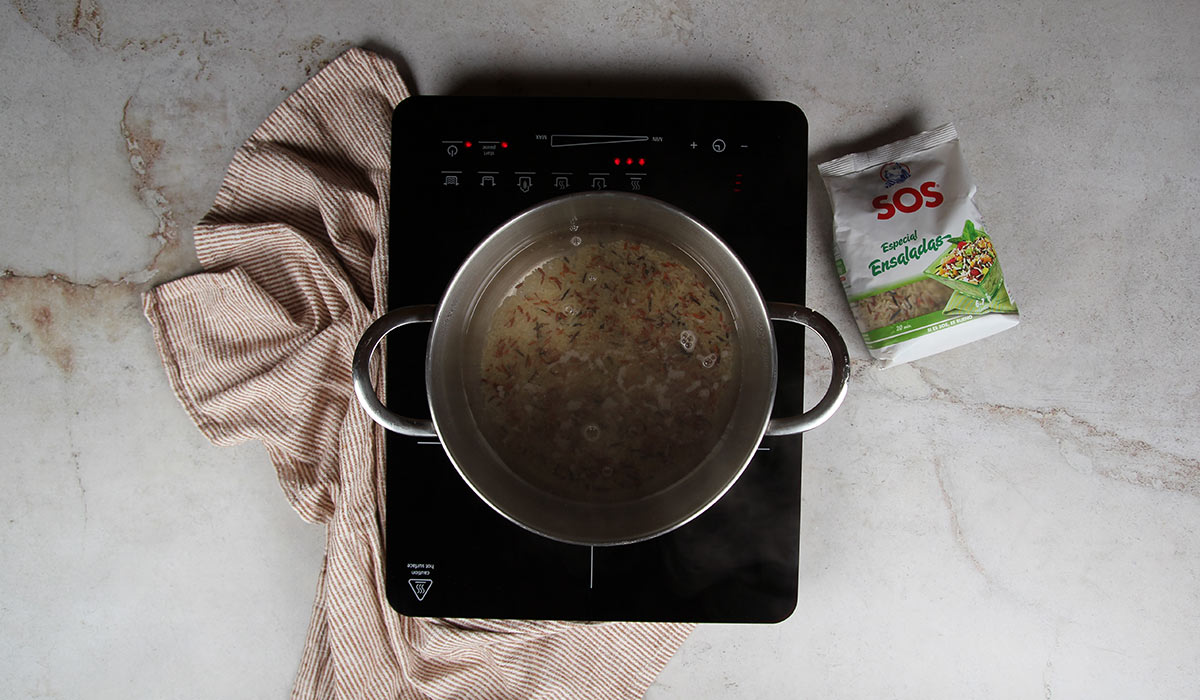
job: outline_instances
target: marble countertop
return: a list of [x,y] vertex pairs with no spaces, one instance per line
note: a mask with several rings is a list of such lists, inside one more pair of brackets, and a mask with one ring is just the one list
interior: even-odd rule
[[[4,153],[0,239],[0,430],[6,442],[5,483],[0,496],[0,697],[281,697],[288,693],[299,658],[323,552],[323,532],[291,513],[260,445],[216,448],[203,439],[169,391],[138,296],[148,286],[197,270],[190,229],[210,204],[233,150],[290,91],[349,46],[365,46],[399,59],[415,93],[439,94],[466,84],[620,86],[623,80],[667,94],[733,84],[756,98],[792,100],[807,112],[811,128],[807,297],[850,338],[854,383],[840,413],[805,439],[800,601],[795,615],[777,626],[700,626],[649,691],[646,698],[1185,698],[1200,689],[1200,362],[1200,319],[1188,301],[1197,277],[1200,186],[1200,14],[1191,0],[1134,3],[907,3],[663,0],[638,4],[516,0],[494,3],[217,3],[15,0],[0,7],[0,152]],[[880,371],[865,354],[830,262],[830,208],[814,164],[859,146],[877,144],[949,121],[955,122],[1022,321],[1015,330],[908,365]],[[825,378],[813,369],[813,397]]]

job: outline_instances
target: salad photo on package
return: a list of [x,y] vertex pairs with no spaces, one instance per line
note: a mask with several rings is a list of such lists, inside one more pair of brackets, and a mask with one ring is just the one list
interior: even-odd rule
[[952,289],[954,293],[949,298],[943,311],[947,314],[1016,313],[1017,309],[1008,297],[996,251],[990,238],[969,219],[965,223],[961,238],[949,240],[955,245],[924,271],[924,275]]

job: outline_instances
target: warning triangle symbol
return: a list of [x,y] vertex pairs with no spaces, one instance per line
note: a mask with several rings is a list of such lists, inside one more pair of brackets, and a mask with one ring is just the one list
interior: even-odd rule
[[432,580],[426,579],[418,579],[414,578],[408,580],[409,585],[418,601],[423,601],[432,585]]

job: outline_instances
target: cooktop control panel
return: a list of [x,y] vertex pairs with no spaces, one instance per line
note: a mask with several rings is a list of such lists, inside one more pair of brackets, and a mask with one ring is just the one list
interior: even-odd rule
[[452,137],[439,140],[437,148],[444,151],[440,169],[432,179],[450,194],[490,194],[531,200],[578,191],[615,189],[647,193],[670,188],[666,174],[677,175],[678,168],[718,169],[730,193],[741,193],[747,188],[746,173],[741,172],[753,145],[747,137],[734,139],[732,145],[726,139],[730,134],[683,137],[669,133],[550,133],[514,134],[499,138],[492,134],[446,134]]
[[[575,192],[618,190],[646,194],[678,205],[732,244],[748,229],[767,227],[770,238],[805,237],[807,158],[807,122],[797,106],[784,102],[525,98],[417,97],[406,98],[395,110],[393,137],[393,201],[398,209],[394,235],[421,234],[415,227],[428,226],[432,235],[444,236],[447,223],[480,239],[506,219],[546,199]],[[765,293],[771,291],[770,271],[755,274]],[[445,260],[450,276],[464,256]],[[408,303],[409,295],[392,296],[391,302]],[[753,236],[745,244],[756,247],[760,238]],[[779,257],[763,250],[764,261]],[[432,212],[443,212],[426,223]]]

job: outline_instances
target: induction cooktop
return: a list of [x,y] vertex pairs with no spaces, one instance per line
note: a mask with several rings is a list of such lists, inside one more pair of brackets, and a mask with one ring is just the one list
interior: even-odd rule
[[[636,192],[675,204],[714,230],[744,262],[768,301],[805,303],[807,122],[800,108],[786,102],[414,96],[399,103],[393,118],[388,307],[436,303],[470,250],[505,220],[542,201],[569,193],[608,190]],[[388,433],[386,444],[385,576],[389,601],[398,612],[408,616],[624,621],[777,622],[789,616],[796,607],[799,563],[802,436],[766,437],[740,479],[715,505],[682,527],[647,541],[604,548],[561,543],[520,528],[491,509],[462,481],[438,441]],[[415,417],[428,416],[423,369],[429,326],[405,326],[388,336],[385,391],[390,408]],[[800,413],[803,401],[803,331],[790,324],[775,324],[780,370],[775,415]]]

